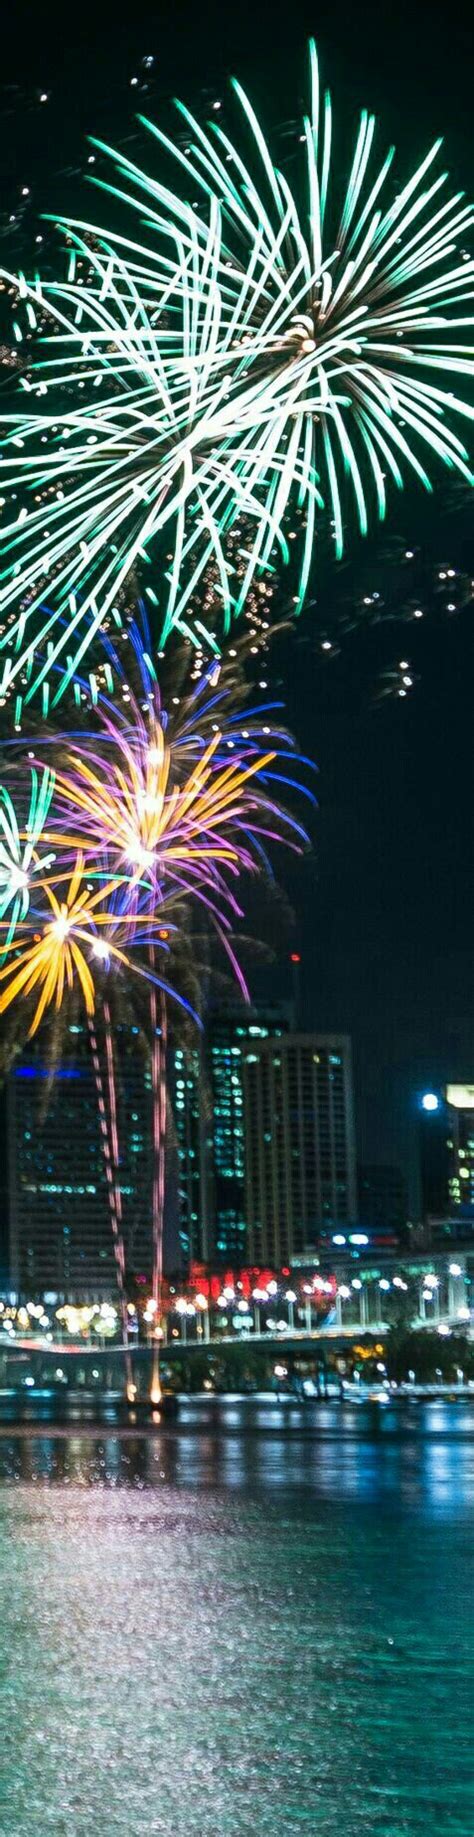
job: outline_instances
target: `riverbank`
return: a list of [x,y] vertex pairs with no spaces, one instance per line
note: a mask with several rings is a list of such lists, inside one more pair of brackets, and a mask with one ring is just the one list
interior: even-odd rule
[[447,1387],[440,1384],[430,1387],[412,1386],[393,1389],[348,1384],[341,1393],[297,1397],[287,1393],[263,1389],[248,1396],[236,1391],[215,1394],[191,1392],[164,1398],[160,1407],[143,1400],[139,1406],[128,1405],[119,1392],[102,1395],[69,1392],[61,1397],[45,1391],[34,1394],[0,1393],[0,1438],[80,1434],[133,1436],[168,1432],[201,1434],[216,1433],[224,1437],[242,1433],[256,1434],[336,1435],[413,1433],[423,1423],[423,1432],[439,1433],[441,1418],[446,1429],[474,1435],[474,1386]]

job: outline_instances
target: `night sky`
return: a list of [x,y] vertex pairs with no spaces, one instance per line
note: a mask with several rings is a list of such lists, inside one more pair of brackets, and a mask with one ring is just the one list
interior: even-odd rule
[[[319,813],[312,825],[315,856],[287,883],[297,916],[295,941],[302,950],[304,1023],[353,1034],[360,1150],[364,1159],[397,1159],[410,1176],[412,1207],[416,1206],[415,1164],[417,1092],[444,1076],[474,1077],[472,998],[472,731],[473,619],[465,582],[474,570],[474,539],[466,490],[452,493],[446,474],[429,502],[413,490],[391,498],[387,525],[366,544],[355,544],[349,568],[331,569],[317,557],[309,597],[315,601],[274,663],[284,678],[290,718],[301,744],[317,760]],[[24,9],[20,4],[3,40],[0,94],[0,261],[15,266],[25,242],[33,249],[42,208],[105,218],[104,201],[83,190],[87,131],[124,145],[133,132],[133,106],[158,117],[173,92],[201,105],[203,87],[218,98],[226,74],[238,73],[267,122],[288,130],[287,147],[296,142],[304,98],[306,35],[314,31],[335,105],[342,167],[352,142],[360,105],[372,107],[380,121],[378,148],[395,140],[405,178],[441,131],[454,187],[472,188],[472,41],[461,0],[446,4],[305,6],[298,0],[285,9],[262,4],[146,6],[135,0],[128,25],[117,7]],[[419,602],[424,620],[387,621],[346,631],[350,609],[375,591],[401,612]],[[464,609],[450,614],[438,574],[444,565],[463,571],[464,589],[453,587],[454,602],[465,599]],[[415,681],[405,700],[384,691],[405,657]],[[288,974],[279,964],[256,982],[256,991],[277,994]],[[133,75],[151,83],[148,95],[130,86]],[[323,635],[340,648],[337,656],[320,651]],[[139,160],[141,136],[125,148]],[[153,69],[143,78],[146,55],[154,57]],[[22,186],[29,185],[32,200],[21,201]]]

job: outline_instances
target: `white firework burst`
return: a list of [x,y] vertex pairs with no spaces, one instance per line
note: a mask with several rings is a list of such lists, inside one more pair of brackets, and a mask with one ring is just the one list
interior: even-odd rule
[[[274,164],[258,121],[238,82],[232,85],[243,114],[248,160],[215,119],[206,129],[179,103],[188,138],[186,151],[150,122],[144,124],[182,173],[182,193],[95,141],[113,159],[121,182],[100,185],[137,212],[145,242],[70,220],[61,223],[70,244],[68,277],[50,282],[19,280],[19,291],[30,332],[40,315],[45,324],[36,360],[21,379],[32,405],[3,418],[0,468],[3,490],[20,494],[4,525],[0,607],[6,656],[0,695],[15,687],[28,698],[51,681],[57,702],[104,623],[120,616],[116,601],[134,565],[142,566],[161,646],[173,627],[213,647],[242,610],[254,581],[288,560],[288,512],[300,533],[297,609],[304,601],[311,566],[318,508],[330,517],[336,558],[343,553],[346,509],[352,499],[362,535],[374,514],[385,515],[387,479],[399,487],[412,472],[428,488],[432,464],[442,462],[472,482],[466,449],[454,424],[457,415],[472,418],[472,406],[449,385],[473,374],[471,331],[474,263],[463,245],[474,214],[461,193],[446,194],[446,172],[432,176],[441,144],[438,140],[407,183],[394,193],[391,149],[380,165],[374,158],[375,118],[363,111],[347,186],[339,210],[332,194],[330,99],[320,102],[317,56],[310,44],[310,111],[304,123],[304,201]],[[202,589],[212,570],[212,618],[203,619]],[[201,204],[188,203],[190,189],[199,191]]]

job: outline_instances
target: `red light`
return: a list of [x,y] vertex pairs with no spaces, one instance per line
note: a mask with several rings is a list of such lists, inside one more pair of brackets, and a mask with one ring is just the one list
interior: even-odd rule
[[299,964],[301,960],[300,954],[296,952],[292,952],[290,956],[290,961],[295,964]]

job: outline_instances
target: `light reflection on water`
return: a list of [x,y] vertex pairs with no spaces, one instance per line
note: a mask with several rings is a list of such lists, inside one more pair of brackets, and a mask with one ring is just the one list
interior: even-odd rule
[[472,1524],[474,1517],[474,1411],[444,1406],[385,1412],[319,1410],[315,1435],[304,1411],[288,1412],[189,1403],[179,1422],[154,1433],[2,1431],[0,1438],[0,1703],[3,1755],[0,1833],[12,1837],[141,1837],[144,1832],[190,1837],[380,1837],[471,1837],[474,1827],[469,1735],[473,1692]]

